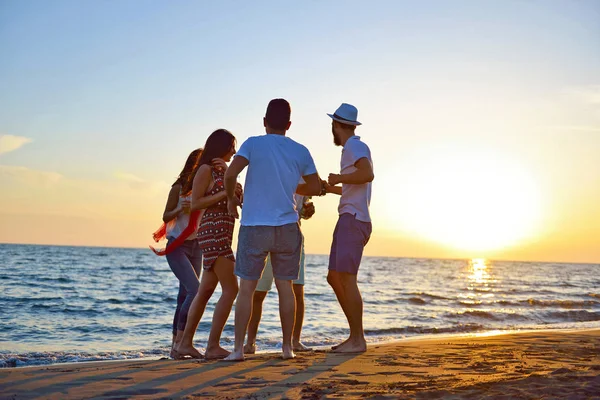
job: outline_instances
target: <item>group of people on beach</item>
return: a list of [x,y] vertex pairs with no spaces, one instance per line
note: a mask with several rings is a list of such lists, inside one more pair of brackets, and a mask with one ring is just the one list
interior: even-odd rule
[[[264,119],[265,135],[249,137],[236,152],[236,138],[228,130],[218,129],[209,136],[204,147],[193,151],[189,156],[183,169],[171,188],[163,216],[164,225],[153,235],[156,241],[167,238],[167,247],[162,250],[153,250],[159,255],[165,255],[171,269],[179,281],[179,291],[173,325],[171,357],[178,359],[188,357],[240,361],[256,351],[256,337],[264,300],[274,281],[278,291],[280,316],[283,336],[282,345],[283,359],[293,358],[296,352],[309,350],[300,340],[304,311],[304,240],[300,226],[300,219],[310,219],[315,211],[311,196],[323,196],[330,193],[340,195],[339,218],[333,235],[327,280],[334,292],[348,321],[350,333],[345,341],[333,347],[335,352],[365,352],[367,347],[362,324],[363,303],[356,279],[364,248],[371,236],[371,222],[369,210],[373,165],[369,148],[356,133],[358,110],[345,102],[330,116],[335,146],[343,146],[340,174],[330,173],[327,180],[321,180],[308,148],[285,136],[291,125],[291,106],[286,100],[280,98],[269,101]],[[218,283],[221,287],[221,295],[214,309],[210,332],[204,355],[193,346],[194,334]],[[230,352],[220,346],[221,335],[235,300],[234,350]],[[232,249],[234,226],[242,208],[236,256]],[[245,186],[237,182],[237,176],[247,167]]]

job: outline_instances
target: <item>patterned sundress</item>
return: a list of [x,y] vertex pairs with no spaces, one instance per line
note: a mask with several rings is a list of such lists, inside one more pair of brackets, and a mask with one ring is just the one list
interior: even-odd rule
[[[203,269],[210,269],[214,264],[218,257],[224,257],[235,262],[235,258],[231,247],[233,238],[235,218],[228,213],[227,206],[227,199],[223,199],[205,210],[198,231],[198,241],[203,254]],[[214,195],[225,190],[224,183],[224,176],[225,170],[220,168],[211,167],[212,171],[213,187],[204,194],[208,196]]]

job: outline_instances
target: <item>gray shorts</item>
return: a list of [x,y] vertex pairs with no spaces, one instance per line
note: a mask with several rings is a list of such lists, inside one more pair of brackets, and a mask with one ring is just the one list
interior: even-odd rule
[[265,267],[267,257],[270,255],[274,278],[282,280],[298,280],[303,239],[298,222],[279,226],[241,226],[239,231],[237,249],[237,260],[234,271],[235,275],[246,280],[259,280]]
[[[259,281],[255,290],[262,292],[267,292],[272,289],[273,279],[273,274],[272,265],[269,257],[268,256],[266,266]],[[305,255],[304,244],[303,242],[301,253],[300,267],[299,271],[299,275],[297,279],[291,282],[295,285],[304,285],[305,279]]]
[[357,220],[354,214],[345,213],[340,215],[334,232],[329,261],[329,270],[353,274],[357,274],[362,257],[364,248],[370,239],[372,228],[371,222],[366,222]]

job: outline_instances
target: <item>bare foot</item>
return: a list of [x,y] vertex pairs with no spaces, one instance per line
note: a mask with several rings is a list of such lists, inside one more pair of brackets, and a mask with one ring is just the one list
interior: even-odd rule
[[348,341],[334,349],[333,352],[340,353],[359,353],[366,352],[367,348],[366,341],[362,340],[356,340]]
[[219,346],[215,348],[209,347],[207,347],[205,355],[206,360],[222,359],[226,357],[232,353],[228,351]]
[[332,350],[335,350],[341,346],[345,345],[349,340],[350,339],[347,339],[342,342],[338,344],[331,347]]
[[223,359],[223,361],[243,361],[245,360],[244,356],[243,351],[235,351],[235,348],[234,351],[228,356]]
[[282,358],[285,359],[292,359],[296,357],[291,347],[285,346],[282,349]]
[[170,357],[175,360],[181,360],[185,358],[186,357],[181,356],[173,347],[170,352]]
[[189,346],[179,345],[175,350],[178,355],[182,357],[189,356],[195,359],[199,359],[204,358],[203,354],[199,352],[199,351],[192,346]]
[[244,354],[255,354],[256,352],[256,344],[252,344],[248,343],[249,344],[244,345],[244,350],[243,348]]
[[304,345],[304,344],[300,342],[293,344],[293,351],[296,352],[306,352],[313,351],[313,349]]

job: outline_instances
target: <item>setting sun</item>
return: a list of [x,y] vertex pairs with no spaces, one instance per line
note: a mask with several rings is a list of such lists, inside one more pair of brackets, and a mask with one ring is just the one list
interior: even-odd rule
[[406,186],[395,188],[394,202],[389,205],[395,209],[399,226],[422,237],[460,250],[471,251],[495,250],[516,244],[535,233],[541,209],[539,192],[525,169],[508,158],[490,151],[466,152],[456,148],[442,148],[435,150],[430,150],[426,153],[417,155],[410,162],[413,167]]

